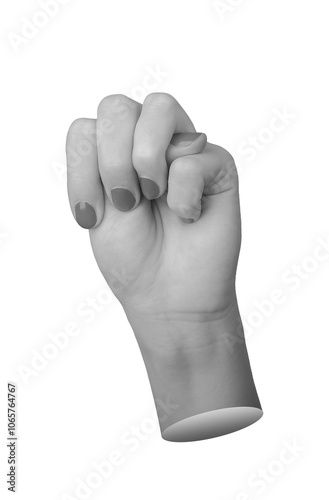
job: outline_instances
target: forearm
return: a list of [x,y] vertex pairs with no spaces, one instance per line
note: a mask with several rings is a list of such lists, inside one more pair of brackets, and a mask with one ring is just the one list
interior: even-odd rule
[[[225,316],[210,318],[208,314],[202,322],[200,317],[182,320],[165,318],[155,320],[147,319],[128,318],[133,328],[145,363],[157,410],[163,439],[177,441],[186,441],[209,438],[229,433],[247,426],[259,419],[262,413],[252,375],[238,308],[235,302]],[[164,414],[164,406],[168,411]]]

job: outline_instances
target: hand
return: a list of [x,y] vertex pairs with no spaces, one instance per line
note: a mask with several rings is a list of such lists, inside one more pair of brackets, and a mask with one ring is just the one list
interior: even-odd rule
[[[192,145],[179,144],[174,147],[170,144],[174,134],[190,134],[196,132],[191,120],[176,100],[171,95],[155,93],[148,96],[142,105],[122,95],[109,96],[102,100],[98,108],[97,119],[77,119],[70,127],[67,140],[68,188],[71,209],[79,224],[89,229],[93,251],[100,269],[109,285],[122,304],[136,335],[148,372],[154,396],[167,397],[169,385],[158,379],[171,379],[178,353],[182,351],[186,353],[186,363],[194,365],[201,352],[210,352],[223,338],[223,330],[238,330],[240,322],[235,293],[235,275],[240,246],[240,216],[237,174],[233,158],[225,149],[209,143],[205,144],[205,137],[202,133]],[[240,342],[238,358],[243,357],[242,367],[248,367],[244,342]],[[261,408],[250,378],[248,391],[253,392],[251,406]],[[179,422],[186,413],[185,406],[170,419]],[[194,432],[192,438],[212,437]],[[161,374],[153,367],[162,365]],[[198,411],[190,409],[187,413],[196,415]],[[184,156],[179,156],[178,151],[183,151]]]
[[[181,132],[196,132],[192,122],[176,100],[167,94],[151,94],[142,105],[124,96],[108,96],[99,104],[97,120],[79,119],[71,125],[68,136],[68,166],[69,194],[72,212],[75,216],[78,202],[86,202],[96,210],[96,222],[90,232],[92,247],[101,272],[126,309],[138,315],[151,317],[197,315],[215,315],[223,313],[231,304],[234,297],[235,274],[240,242],[240,220],[237,176],[234,162],[230,154],[219,146],[207,144],[203,153],[176,158],[168,169],[165,154],[173,134]],[[82,157],[78,166],[69,151],[76,151],[84,140],[90,143],[90,154]],[[147,182],[142,179],[152,179],[154,186]],[[94,143],[97,129],[98,147]]]

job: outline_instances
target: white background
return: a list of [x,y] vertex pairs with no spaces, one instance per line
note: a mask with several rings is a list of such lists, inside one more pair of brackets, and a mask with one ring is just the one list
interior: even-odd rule
[[[2,3],[2,71],[1,114],[2,129],[0,201],[1,343],[1,490],[6,492],[6,382],[13,379],[18,384],[18,499],[51,500],[76,499],[77,481],[95,480],[93,462],[100,462],[119,449],[122,463],[84,498],[107,499],[192,499],[229,500],[310,498],[327,495],[328,417],[328,293],[329,241],[328,204],[328,38],[326,1],[291,0],[225,0],[214,5],[212,0],[123,1],[79,0],[62,1],[52,18],[47,17],[37,0]],[[195,443],[172,443],[162,440],[154,416],[153,400],[142,359],[122,309],[107,288],[92,255],[87,232],[80,229],[71,216],[66,194],[64,145],[67,128],[76,117],[95,117],[98,102],[108,94],[123,93],[140,100],[150,91],[171,92],[187,111],[199,131],[207,132],[209,141],[220,144],[232,153],[239,168],[243,227],[243,242],[238,271],[238,298],[247,333],[252,369],[265,415],[256,425],[224,437]],[[70,322],[75,322],[80,332],[41,369],[24,379],[18,366],[32,367],[33,356],[51,342],[48,334],[62,332]],[[267,130],[277,112],[286,112],[291,117],[275,133]],[[288,464],[282,462],[284,448],[295,441],[299,450]],[[142,427],[143,438],[124,446],[122,436],[130,437],[133,426]],[[247,154],[245,142],[258,135],[262,150]],[[99,312],[84,317],[88,298],[96,298]],[[27,19],[42,26],[20,40]],[[260,312],[261,302],[278,295],[281,290],[281,301]],[[262,468],[267,470],[268,479],[256,482]],[[146,78],[153,71],[162,73],[158,80]]]

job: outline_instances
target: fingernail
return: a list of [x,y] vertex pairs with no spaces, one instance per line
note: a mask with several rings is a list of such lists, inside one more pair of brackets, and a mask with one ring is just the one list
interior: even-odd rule
[[181,218],[182,221],[187,224],[190,224],[194,222],[194,219],[186,218]]
[[159,195],[160,191],[159,187],[154,181],[150,179],[145,177],[141,177],[140,180],[140,185],[143,193],[146,198],[150,200],[154,199]]
[[130,210],[134,207],[136,203],[136,199],[132,192],[130,190],[123,188],[115,188],[111,190],[112,200],[114,205],[118,210],[126,212]]
[[190,133],[184,133],[174,134],[171,140],[171,144],[175,146],[183,147],[187,147],[188,146],[197,140],[203,134],[201,133],[196,133],[192,132]]
[[76,220],[79,225],[83,228],[88,229],[90,229],[96,225],[97,219],[96,213],[93,207],[93,206],[86,202],[80,202],[76,204],[75,209]]

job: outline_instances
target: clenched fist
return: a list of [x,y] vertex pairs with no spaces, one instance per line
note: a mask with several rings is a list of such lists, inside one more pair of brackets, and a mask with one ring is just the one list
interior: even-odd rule
[[[134,332],[146,366],[159,418],[163,438],[174,442],[209,438],[235,431],[258,420],[262,412],[251,373],[235,291],[235,277],[240,245],[240,216],[237,172],[232,156],[222,147],[208,143],[205,134],[197,133],[190,118],[175,99],[167,94],[155,93],[148,96],[142,105],[123,95],[107,96],[98,106],[97,119],[78,118],[71,125],[67,138],[68,190],[72,213],[81,227],[89,229],[93,251],[99,267],[107,282],[121,303]],[[163,413],[164,404],[169,411]]]

